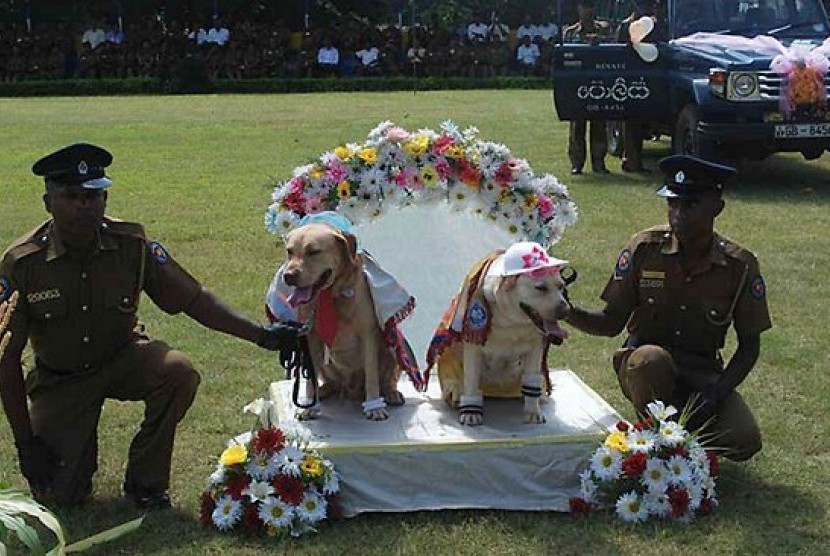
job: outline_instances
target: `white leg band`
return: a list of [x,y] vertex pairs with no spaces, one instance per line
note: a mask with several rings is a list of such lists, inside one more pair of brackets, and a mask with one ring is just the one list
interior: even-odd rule
[[383,397],[376,398],[362,402],[362,409],[366,412],[374,411],[384,409],[388,406],[387,405]]

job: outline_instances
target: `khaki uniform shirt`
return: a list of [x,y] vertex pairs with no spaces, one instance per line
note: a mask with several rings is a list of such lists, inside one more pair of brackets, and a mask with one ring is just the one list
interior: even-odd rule
[[183,311],[202,291],[199,282],[173,260],[160,243],[147,240],[142,225],[105,218],[99,236],[97,248],[84,255],[68,250],[50,220],[12,244],[3,257],[0,271],[0,298],[18,289],[20,296],[10,330],[27,330],[39,366],[64,373],[93,369],[103,365],[122,347],[134,339],[140,295],[144,290],[163,311],[172,314]]
[[733,324],[738,335],[756,335],[771,327],[765,295],[765,287],[755,255],[716,233],[707,265],[688,274],[682,268],[677,239],[672,235],[668,225],[648,229],[635,235],[619,256],[616,267],[601,296],[607,304],[610,313],[631,315],[627,326],[631,347],[648,343],[662,346],[677,356],[686,354],[711,360],[718,359],[729,325]]

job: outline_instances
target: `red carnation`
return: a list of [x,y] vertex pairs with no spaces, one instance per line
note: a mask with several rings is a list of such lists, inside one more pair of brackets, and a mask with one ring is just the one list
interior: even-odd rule
[[714,477],[718,476],[719,472],[719,459],[717,453],[713,450],[706,450],[706,455],[709,463],[710,471],[710,476]]
[[715,508],[715,504],[711,498],[704,498],[701,502],[699,509],[699,515],[709,515],[713,512]]
[[250,478],[246,475],[237,475],[229,478],[227,481],[225,488],[226,493],[234,500],[240,500],[242,497],[242,491],[250,485]]
[[668,457],[675,456],[680,456],[684,458],[688,458],[689,454],[688,449],[684,446],[677,446],[668,450]]
[[643,430],[652,428],[653,424],[653,419],[650,417],[648,417],[643,420],[636,423],[634,425],[635,430],[639,431],[643,431]]
[[571,513],[577,516],[583,516],[587,515],[590,511],[590,504],[581,497],[571,497],[569,500],[569,508]]
[[667,493],[668,499],[671,506],[673,517],[679,518],[686,514],[689,504],[689,495],[687,490],[683,488],[670,487]]
[[616,424],[616,429],[621,432],[628,432],[629,428],[630,428],[629,424],[625,421],[619,420]]
[[645,471],[647,464],[647,458],[645,453],[640,452],[636,452],[625,459],[622,463],[622,469],[626,475],[632,478],[637,478]]
[[258,453],[265,453],[270,456],[283,448],[285,439],[283,432],[277,428],[263,428],[258,431],[252,440],[251,445],[252,449]]
[[263,527],[263,522],[259,519],[258,512],[258,508],[256,504],[247,504],[244,508],[241,521],[244,529],[252,533],[256,533],[261,531]]
[[433,153],[440,155],[442,154],[453,145],[453,140],[451,136],[445,135],[441,135],[434,141],[433,146]]
[[504,187],[508,187],[513,178],[512,171],[509,165],[505,162],[500,165],[496,172],[494,176],[494,180],[499,186]]
[[202,493],[200,500],[200,522],[205,526],[210,526],[213,524],[212,519],[212,514],[215,509],[216,504],[210,492],[206,491]]
[[304,484],[297,478],[286,475],[280,474],[273,479],[272,484],[281,500],[286,503],[292,505],[299,505],[304,496],[305,488]]

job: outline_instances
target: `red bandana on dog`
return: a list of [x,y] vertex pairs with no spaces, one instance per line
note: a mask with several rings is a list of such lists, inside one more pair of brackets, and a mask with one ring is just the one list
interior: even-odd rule
[[333,295],[330,287],[320,292],[315,315],[314,329],[320,337],[326,346],[331,347],[337,335],[339,324],[339,320],[335,308]]

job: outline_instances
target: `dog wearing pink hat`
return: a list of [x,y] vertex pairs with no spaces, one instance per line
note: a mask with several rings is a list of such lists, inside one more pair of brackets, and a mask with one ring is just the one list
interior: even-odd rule
[[493,252],[475,264],[465,279],[460,290],[453,299],[434,335],[427,356],[428,368],[437,367],[443,399],[451,406],[459,409],[459,422],[469,426],[482,425],[485,397],[523,398],[523,419],[530,424],[546,422],[539,404],[549,391],[545,355],[550,342],[561,343],[569,334],[558,324],[567,314],[569,306],[565,296],[565,283],[559,271],[568,262],[549,255],[537,242],[518,242],[504,250]]

